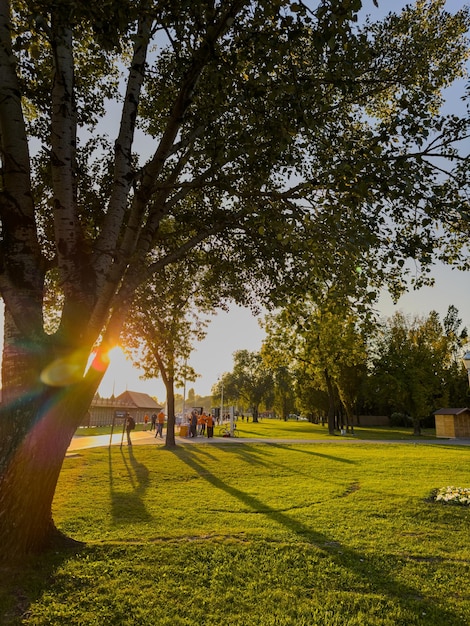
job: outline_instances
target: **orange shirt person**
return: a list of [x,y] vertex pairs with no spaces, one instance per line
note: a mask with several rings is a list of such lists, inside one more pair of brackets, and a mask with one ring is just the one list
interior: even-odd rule
[[207,432],[207,436],[208,438],[212,438],[214,433],[214,419],[211,413],[206,418]]
[[198,435],[200,435],[204,436],[206,427],[206,421],[207,417],[205,413],[202,413],[198,418]]
[[156,431],[155,437],[160,436],[160,438],[163,438],[163,429],[165,418],[165,414],[161,411],[160,411],[157,416]]

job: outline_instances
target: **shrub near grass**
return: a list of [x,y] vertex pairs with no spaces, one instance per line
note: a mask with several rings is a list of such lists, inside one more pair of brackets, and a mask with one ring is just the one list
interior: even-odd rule
[[157,446],[85,450],[80,456],[65,460],[54,506],[54,517],[61,530],[87,544],[80,549],[51,554],[38,560],[20,577],[9,571],[0,593],[3,621],[7,625],[182,625],[233,626],[392,625],[461,626],[470,623],[470,549],[468,543],[470,520],[468,507],[444,507],[428,500],[431,490],[442,484],[469,484],[469,447],[396,445],[324,445],[188,445],[173,452]]
[[440,502],[448,504],[453,504],[465,506],[470,506],[470,488],[463,488],[457,487],[450,486],[436,490],[436,491],[433,497],[436,502]]

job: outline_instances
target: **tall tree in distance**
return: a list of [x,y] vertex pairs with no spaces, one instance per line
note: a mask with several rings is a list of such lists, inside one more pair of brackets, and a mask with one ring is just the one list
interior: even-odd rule
[[175,384],[180,386],[183,380],[194,381],[198,374],[187,363],[195,342],[205,338],[205,329],[209,320],[202,316],[213,311],[213,306],[209,298],[211,293],[209,284],[206,290],[201,279],[201,269],[195,269],[194,256],[178,266],[168,266],[161,271],[158,282],[158,291],[153,283],[148,283],[139,288],[129,316],[125,323],[122,336],[123,343],[132,354],[134,360],[139,362],[146,378],[161,377],[166,389],[167,423],[166,447],[175,447]]
[[266,366],[260,353],[246,350],[239,350],[234,353],[234,366],[232,372],[225,373],[223,377],[224,392],[224,396],[227,400],[231,400],[236,404],[242,404],[247,409],[251,409],[253,418],[253,422],[258,423],[260,405],[264,404],[267,408],[271,408],[274,398],[274,383],[272,374]]
[[[278,351],[296,374],[304,387],[310,387],[324,393],[328,399],[328,426],[330,434],[335,434],[336,418],[339,400],[346,411],[348,428],[353,422],[353,409],[358,391],[357,376],[364,366],[367,358],[365,344],[357,315],[347,303],[347,295],[335,293],[334,298],[324,297],[322,304],[316,304],[309,298],[294,300],[273,316],[268,316],[265,327],[267,332],[266,342],[263,348],[264,352]],[[308,407],[305,412],[311,412]]]

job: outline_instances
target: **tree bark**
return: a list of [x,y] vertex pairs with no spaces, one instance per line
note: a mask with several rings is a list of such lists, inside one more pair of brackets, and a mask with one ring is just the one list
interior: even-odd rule
[[421,436],[421,422],[420,418],[413,418],[413,435],[416,436]]
[[174,383],[174,379],[172,377],[165,379],[165,384],[167,396],[167,431],[165,445],[167,447],[173,448],[176,447],[175,434],[175,406]]
[[[19,562],[25,555],[43,550],[52,543],[58,534],[52,519],[52,503],[59,475],[66,452],[75,431],[86,413],[104,373],[104,368],[91,366],[85,377],[78,377],[76,383],[53,386],[41,381],[42,366],[47,355],[51,356],[51,345],[45,340],[34,345],[34,350],[24,350],[25,342],[12,342],[11,323],[7,314],[4,352],[3,357],[3,371],[7,379],[10,371],[18,371],[19,359],[21,368],[15,384],[10,384],[8,400],[3,402],[0,413],[0,535],[2,539],[1,562]],[[22,352],[17,349],[19,345],[23,346]],[[17,393],[10,393],[13,388]]]
[[327,370],[325,369],[324,373],[327,389],[329,405],[328,412],[328,428],[330,436],[335,434],[335,397],[333,385],[330,377]]

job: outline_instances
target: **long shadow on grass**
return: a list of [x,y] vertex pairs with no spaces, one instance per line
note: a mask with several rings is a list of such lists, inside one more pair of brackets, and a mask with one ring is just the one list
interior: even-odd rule
[[[223,442],[216,448],[221,451],[232,453],[245,461],[248,465],[258,465],[266,467],[272,467],[272,458],[266,445],[246,444],[245,445],[231,444],[223,445]],[[208,450],[209,450],[211,446],[195,446],[190,449],[195,453],[198,453],[213,458],[219,458],[209,454]]]
[[176,451],[171,452],[190,467],[214,487],[239,500],[254,512],[265,515],[269,518],[302,538],[331,558],[342,567],[353,572],[358,580],[357,586],[362,588],[361,581],[367,581],[367,591],[374,594],[381,593],[410,611],[417,610],[424,613],[428,610],[440,619],[440,623],[455,626],[468,626],[468,623],[453,612],[440,609],[435,605],[432,598],[428,599],[422,597],[420,589],[406,585],[396,579],[393,574],[394,566],[397,559],[391,556],[386,565],[383,550],[374,560],[365,554],[352,550],[344,544],[310,528],[282,511],[277,510],[267,505],[259,499],[229,484],[208,470],[206,466],[202,465],[196,457],[197,452],[188,448],[183,454]]
[[[271,452],[272,448],[276,448],[284,450],[288,447],[295,452],[299,452],[319,458],[352,465],[356,465],[356,461],[344,458],[340,456],[321,453],[308,449],[304,448],[304,444],[298,446],[295,444],[277,444],[272,442],[258,445],[257,444],[233,445],[220,446],[218,450],[237,456],[248,464],[253,466],[256,465],[264,467],[277,468],[284,470],[287,466],[281,463],[275,462]],[[304,472],[297,468],[295,472],[300,475],[308,475],[308,473]]]
[[[330,460],[336,461],[347,464],[356,465],[356,461],[344,458],[337,455],[331,455],[317,452],[310,449],[304,449],[304,443],[300,447],[296,444],[278,444],[274,442],[270,442],[266,444],[261,444],[265,450],[269,450],[269,448],[278,448],[284,450],[288,447],[293,450],[301,452],[313,456]],[[249,460],[250,455],[254,452],[256,444],[247,444],[243,446],[237,445],[231,445],[229,450],[228,446],[220,447],[221,450],[239,455],[242,458],[246,458],[248,462],[253,462]],[[270,461],[262,464],[271,466],[274,464]]]
[[127,471],[125,477],[120,477],[119,481],[115,480],[113,473],[112,454],[112,448],[109,448],[108,454],[110,495],[111,501],[111,511],[114,522],[120,524],[126,524],[130,522],[138,522],[151,520],[152,516],[147,510],[143,501],[143,496],[150,483],[149,471],[147,467],[135,458],[132,447],[127,447],[127,454],[124,449],[120,449],[122,462]]
[[[316,457],[335,461],[346,464],[356,465],[358,463],[356,461],[342,457],[337,455],[333,455],[321,453],[314,451],[310,448],[306,448],[303,443],[303,445],[299,446],[296,444],[288,444],[291,449],[309,455]],[[273,442],[268,445],[275,448],[285,449],[287,445],[283,445]]]

